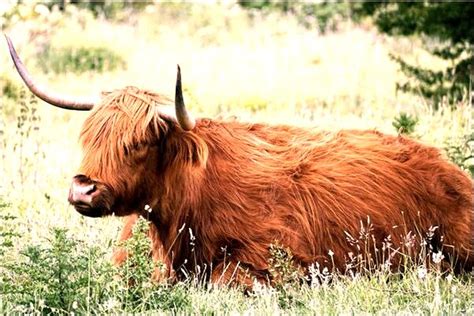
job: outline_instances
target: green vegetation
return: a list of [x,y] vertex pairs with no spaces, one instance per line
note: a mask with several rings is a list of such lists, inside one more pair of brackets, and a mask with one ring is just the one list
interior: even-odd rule
[[[239,120],[300,125],[319,130],[374,129],[394,135],[401,133],[446,150],[447,157],[467,171],[473,172],[471,116],[471,95],[464,89],[459,99],[444,98],[435,112],[425,96],[396,90],[397,83],[410,80],[391,56],[397,54],[409,61],[417,60],[431,71],[445,71],[446,62],[426,52],[419,35],[414,34],[408,39],[380,34],[370,20],[357,24],[346,17],[347,3],[323,5],[327,10],[341,13],[330,14],[323,32],[315,32],[316,20],[304,18],[303,3],[297,8],[261,9],[229,4],[207,6],[191,4],[158,4],[116,11],[119,16],[89,10],[89,1],[80,1],[81,7],[69,4],[62,11],[50,3],[27,2],[1,13],[0,23],[12,38],[20,55],[38,82],[60,93],[75,95],[88,95],[132,85],[173,96],[176,64],[181,64],[186,100],[195,116],[227,118],[236,115]],[[67,190],[81,158],[78,134],[87,113],[68,112],[45,104],[27,92],[11,64],[7,49],[3,44],[0,54],[1,73],[0,80],[0,296],[0,314],[120,314],[129,313],[224,314],[229,313],[266,314],[286,313],[291,314],[473,314],[472,295],[473,280],[468,276],[442,273],[439,266],[426,267],[423,260],[411,263],[404,272],[381,270],[368,275],[362,268],[344,275],[316,265],[305,276],[294,266],[291,252],[277,244],[272,246],[271,272],[276,281],[272,287],[257,282],[251,291],[208,284],[198,274],[176,284],[151,281],[150,275],[164,263],[150,261],[145,220],[135,227],[135,237],[120,246],[133,253],[131,259],[118,268],[109,263],[122,222],[115,217],[92,219],[81,217],[66,203]],[[324,13],[315,5],[308,4],[318,15]]]
[[295,16],[296,16],[299,22],[307,27],[316,27],[321,31],[335,30],[338,26],[338,22],[351,16],[351,4],[347,1],[320,1],[316,2],[306,1],[278,0],[258,0],[254,1],[248,0],[239,0],[238,3],[243,7],[249,9],[253,9],[265,11],[280,11],[286,13],[290,13]]
[[416,124],[417,124],[418,120],[417,118],[410,115],[411,114],[403,113],[404,112],[400,113],[398,117],[395,117],[393,122],[392,123],[393,126],[399,134],[405,134],[409,135],[414,133]]
[[407,80],[397,83],[397,89],[415,94],[420,94],[431,101],[435,109],[447,99],[450,104],[454,104],[465,96],[474,78],[474,33],[471,22],[474,18],[474,7],[459,2],[421,1],[412,2],[386,1],[375,2],[371,1],[352,2],[346,1],[339,2],[327,1],[318,2],[261,0],[255,1],[239,0],[239,4],[245,8],[266,12],[279,11],[292,14],[297,17],[299,22],[309,28],[316,28],[322,31],[335,30],[341,20],[351,19],[358,22],[368,15],[380,31],[395,36],[410,36],[415,35],[422,36],[425,49],[435,56],[447,62],[442,69],[433,69],[406,59],[403,55],[391,54],[392,58],[398,63],[401,69],[407,76]]
[[432,100],[435,108],[445,99],[452,104],[466,96],[474,79],[474,31],[470,22],[474,19],[474,7],[461,2],[444,2],[436,1],[402,2],[398,1],[370,2],[366,1],[354,11],[357,15],[373,15],[375,24],[380,31],[393,35],[409,36],[414,35],[423,35],[426,49],[435,56],[447,61],[447,66],[440,70],[434,70],[421,65],[417,65],[406,61],[404,57],[392,56],[399,64],[403,72],[416,80],[403,83],[398,85],[399,90],[419,93]]
[[[134,251],[132,258],[121,267],[112,267],[104,257],[104,252],[97,246],[86,243],[63,228],[51,228],[51,238],[15,251],[9,244],[9,252],[17,252],[15,261],[0,260],[0,310],[1,314],[20,313],[60,314],[145,313],[169,312],[176,313],[199,313],[256,311],[263,314],[278,312],[304,314],[376,313],[380,312],[469,314],[472,310],[471,299],[472,279],[440,273],[439,267],[428,270],[423,264],[411,267],[402,273],[380,272],[372,273],[370,277],[363,274],[341,275],[325,268],[313,267],[308,277],[304,277],[293,265],[290,252],[276,245],[272,249],[271,271],[277,282],[273,288],[257,282],[252,291],[245,294],[243,289],[213,286],[202,282],[198,276],[191,277],[186,281],[175,284],[151,282],[150,275],[154,267],[148,255],[150,245],[146,236],[146,221],[142,219],[135,228],[135,236],[122,246],[129,251]],[[16,234],[12,238],[19,239],[20,235]]]
[[447,140],[445,147],[449,159],[466,171],[470,172],[471,176],[474,176],[474,133],[470,133],[472,134],[456,138]]
[[87,71],[93,71],[99,73],[107,71],[112,71],[121,68],[125,68],[126,63],[120,55],[112,51],[106,47],[76,47],[66,47],[54,48],[48,47],[43,54],[38,57],[38,62],[43,71],[46,72],[52,71],[58,73],[67,73],[71,72],[76,73],[81,73]]

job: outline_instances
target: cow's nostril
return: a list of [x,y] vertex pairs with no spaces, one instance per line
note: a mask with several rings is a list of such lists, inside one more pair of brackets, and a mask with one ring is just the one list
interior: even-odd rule
[[96,187],[95,184],[92,184],[86,187],[85,188],[85,195],[89,195],[96,191]]

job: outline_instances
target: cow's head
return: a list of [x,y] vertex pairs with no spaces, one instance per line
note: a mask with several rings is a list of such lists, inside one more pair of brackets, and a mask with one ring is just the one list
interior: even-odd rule
[[108,215],[113,212],[118,215],[126,215],[140,207],[142,202],[152,197],[147,196],[147,186],[155,183],[159,164],[160,147],[169,129],[179,129],[183,131],[191,131],[196,123],[186,111],[182,93],[180,69],[178,65],[174,110],[169,111],[170,100],[161,95],[131,87],[102,94],[102,97],[80,99],[61,96],[39,86],[32,78],[17,55],[10,39],[6,36],[11,56],[18,72],[30,91],[46,102],[61,108],[75,110],[91,110],[91,114],[84,123],[80,138],[84,154],[78,175],[73,178],[68,199],[78,212],[86,216],[97,217]]

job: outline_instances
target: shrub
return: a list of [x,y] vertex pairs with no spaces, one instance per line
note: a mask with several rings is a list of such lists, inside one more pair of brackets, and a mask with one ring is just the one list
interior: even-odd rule
[[462,137],[455,139],[451,139],[446,142],[445,150],[450,160],[452,161],[464,170],[468,171],[474,177],[474,133],[469,134]]
[[37,245],[30,245],[20,251],[20,257],[14,262],[0,262],[3,272],[0,278],[2,285],[2,295],[14,306],[17,313],[62,313],[73,310],[86,312],[91,301],[96,301],[103,293],[103,289],[98,285],[103,281],[99,275],[110,275],[105,266],[96,260],[103,255],[97,247],[89,248],[88,252],[84,253],[85,247],[81,241],[70,238],[65,229],[54,228],[52,232],[53,236],[49,244]]
[[126,68],[126,63],[122,56],[121,56],[105,46],[91,47],[80,47],[66,46],[64,47],[48,47],[39,57],[38,61],[40,66],[45,72],[66,73],[70,72],[81,73],[88,71],[99,72],[103,72]]
[[269,267],[269,270],[273,284],[272,284],[277,290],[279,304],[281,308],[286,309],[296,305],[299,309],[304,308],[304,303],[299,295],[298,290],[302,282],[305,282],[305,278],[301,268],[294,262],[292,253],[291,253],[290,249],[284,247],[277,243],[271,245],[269,250],[270,254],[270,258],[268,263]]
[[180,283],[173,285],[164,282],[158,283],[153,281],[151,277],[155,269],[162,269],[163,262],[153,262],[150,255],[151,247],[151,242],[148,236],[149,223],[144,218],[140,218],[135,225],[133,229],[133,235],[121,245],[128,252],[128,259],[117,269],[119,280],[114,291],[113,295],[119,298],[122,306],[118,311],[122,310],[133,313],[154,310],[184,310],[190,306],[190,300],[187,294],[187,285]]
[[21,87],[20,85],[15,83],[7,74],[2,75],[2,76],[0,80],[0,83],[2,94],[5,97],[15,100],[19,99],[20,95]]

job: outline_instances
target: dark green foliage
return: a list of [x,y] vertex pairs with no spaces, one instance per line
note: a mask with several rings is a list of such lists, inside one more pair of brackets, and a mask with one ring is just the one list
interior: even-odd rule
[[70,72],[81,73],[88,71],[99,72],[112,71],[118,69],[122,69],[126,67],[126,62],[121,56],[108,48],[104,46],[102,47],[69,47],[55,48],[49,47],[39,57],[38,63],[44,72],[66,73]]
[[465,3],[448,1],[444,2],[429,0],[430,1],[404,2],[390,0],[388,1],[374,2],[364,1],[361,5],[353,6],[354,15],[359,16],[372,15],[378,28],[383,32],[393,35],[402,35],[423,34],[432,37],[436,37],[442,40],[449,40],[454,44],[467,42],[474,43],[474,30],[472,27],[472,20],[474,17],[474,6]]
[[158,283],[153,281],[151,277],[155,269],[160,269],[164,268],[162,262],[153,262],[150,256],[151,246],[151,242],[147,235],[148,229],[148,223],[145,219],[141,218],[137,222],[133,229],[133,234],[131,238],[124,242],[122,246],[128,252],[129,258],[119,267],[118,272],[122,285],[117,287],[115,295],[121,298],[123,306],[123,310],[130,312],[137,312],[145,310],[181,310],[190,304],[184,284],[175,285],[172,289],[168,283]]
[[135,225],[133,229],[133,235],[121,245],[128,253],[128,258],[117,270],[117,280],[111,289],[114,295],[121,303],[120,310],[132,313],[137,313],[148,310],[185,310],[190,307],[190,301],[187,293],[187,286],[183,283],[176,284],[172,286],[168,283],[159,283],[152,280],[152,275],[155,269],[165,269],[163,262],[153,262],[150,255],[151,249],[151,242],[148,236],[148,222],[144,218],[140,218]]
[[438,109],[439,105],[443,100],[449,104],[454,104],[468,94],[468,89],[470,81],[470,69],[474,60],[473,55],[469,58],[459,61],[455,66],[446,68],[444,71],[434,71],[413,66],[407,63],[401,58],[391,55],[392,58],[400,65],[401,69],[408,77],[415,78],[415,82],[411,82],[397,83],[397,89],[405,92],[409,92],[415,94],[420,94],[433,101],[433,108]]
[[299,297],[297,288],[298,289],[303,282],[306,282],[305,277],[300,267],[294,262],[292,253],[291,253],[290,249],[284,247],[277,243],[270,245],[270,258],[268,262],[270,275],[272,280],[272,284],[278,291],[278,298],[279,304],[282,309],[286,309],[297,306],[300,309],[304,309],[305,305],[303,301]]
[[474,177],[474,133],[469,134],[459,139],[452,139],[446,143],[445,149],[449,158],[452,161],[463,169],[468,171]]
[[415,127],[418,122],[418,118],[406,113],[401,112],[398,117],[395,117],[392,123],[392,125],[396,130],[399,134],[405,134],[409,135],[411,134],[415,131]]
[[137,313],[156,310],[183,311],[191,309],[188,292],[190,284],[186,283],[171,284],[167,283],[157,283],[151,279],[152,273],[162,263],[153,263],[150,256],[150,240],[147,236],[148,223],[144,220],[139,221],[135,228],[133,237],[122,245],[128,252],[130,257],[121,267],[112,267],[108,262],[106,254],[98,247],[89,245],[69,235],[66,229],[52,228],[52,238],[40,244],[30,244],[12,256],[16,259],[11,261],[3,253],[7,251],[14,252],[12,239],[19,237],[13,227],[6,224],[15,218],[1,215],[0,220],[1,236],[0,243],[0,297],[15,307],[15,311],[21,313],[66,314],[74,312],[79,314],[124,312]]
[[403,72],[412,78],[416,78],[416,83],[405,83],[397,86],[400,90],[417,94],[421,93],[425,97],[432,100],[435,110],[444,97],[451,103],[461,100],[467,93],[470,84],[474,79],[474,29],[471,24],[474,19],[474,6],[468,3],[430,1],[418,2],[400,2],[396,1],[368,2],[353,6],[353,11],[355,18],[367,15],[372,15],[377,26],[381,31],[392,35],[423,35],[438,41],[426,46],[428,50],[435,55],[450,62],[451,66],[447,67],[444,71],[433,71],[408,64],[402,59],[398,57],[393,57],[400,65]]
[[[32,306],[36,306],[37,311],[44,313],[72,311],[73,310],[84,311],[91,299],[95,300],[104,294],[99,284],[105,282],[100,275],[108,274],[105,265],[97,265],[96,258],[103,255],[97,247],[85,248],[81,241],[69,238],[65,229],[54,228],[52,232],[53,236],[48,245],[29,245],[20,252],[20,257],[14,262],[2,262],[0,267],[4,272],[0,277],[1,282],[3,285],[1,294],[10,301],[16,303],[17,307],[23,306],[22,312],[31,311]],[[84,249],[90,250],[84,253]]]
[[5,75],[0,78],[0,87],[1,85],[2,96],[15,100],[18,100],[20,96],[21,86],[17,84],[10,78]]

